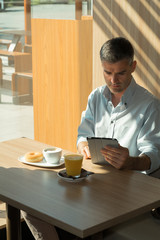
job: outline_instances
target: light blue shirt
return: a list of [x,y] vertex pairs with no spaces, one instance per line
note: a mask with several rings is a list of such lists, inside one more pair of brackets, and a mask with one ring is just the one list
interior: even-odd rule
[[134,156],[136,157],[145,154],[151,159],[151,168],[147,171],[143,172],[148,174],[154,171],[160,167],[160,101],[154,97],[151,93],[137,84],[133,78],[129,86],[122,97],[120,102],[115,108],[113,105],[111,99],[111,94],[107,86],[103,86],[96,89],[89,95],[88,102],[85,114],[78,129],[78,135],[77,144],[82,141],[87,141],[86,137],[97,137],[116,138],[121,146],[125,147],[129,149],[130,156]]

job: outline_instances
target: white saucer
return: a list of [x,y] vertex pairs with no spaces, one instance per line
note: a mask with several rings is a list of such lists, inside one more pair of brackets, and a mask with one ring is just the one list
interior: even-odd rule
[[67,176],[66,171],[66,170],[59,171],[58,174],[57,172],[58,177],[67,182],[79,182],[85,179],[90,175],[94,173],[92,172],[87,171],[84,169],[82,169],[81,174],[81,176],[77,178],[75,178]]
[[32,166],[36,166],[46,168],[51,168],[58,167],[64,164],[64,157],[61,157],[60,162],[58,164],[48,163],[46,161],[44,157],[43,160],[40,162],[31,163],[33,162],[27,162],[24,157],[24,154],[22,157],[21,155],[18,159],[19,161],[25,164],[32,165]]

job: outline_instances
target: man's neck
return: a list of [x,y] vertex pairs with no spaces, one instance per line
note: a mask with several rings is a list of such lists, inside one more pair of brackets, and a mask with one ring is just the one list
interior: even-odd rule
[[122,95],[123,95],[123,93],[119,93],[115,94],[112,93],[112,103],[115,108],[119,103],[120,103]]

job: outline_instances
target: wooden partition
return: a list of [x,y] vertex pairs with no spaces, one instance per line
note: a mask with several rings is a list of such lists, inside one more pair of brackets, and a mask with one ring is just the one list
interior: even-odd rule
[[0,57],[0,84],[1,86],[2,78],[2,59]]
[[122,0],[124,1],[116,0],[93,0],[93,37],[94,41],[93,52],[94,59],[93,68],[93,88],[104,84],[104,80],[99,56],[99,52],[101,47],[104,42],[113,37],[121,36],[125,37],[129,39],[133,45],[135,50],[135,58],[137,61],[137,66],[136,70],[134,74],[135,79],[138,83],[146,88],[150,91],[155,95],[160,98],[160,84],[159,86],[160,78],[160,25],[159,10],[160,6],[159,1],[155,0],[151,1],[139,0]]
[[88,96],[92,89],[92,20],[88,19],[82,20],[66,20],[44,19],[32,19],[32,39],[33,85],[34,124],[35,139],[51,145],[61,147],[72,151],[76,151],[76,145],[77,131],[81,116],[81,112],[85,109]]

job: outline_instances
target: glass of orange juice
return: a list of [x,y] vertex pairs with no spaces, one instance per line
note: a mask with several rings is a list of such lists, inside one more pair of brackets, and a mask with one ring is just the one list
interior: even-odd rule
[[65,154],[64,157],[65,164],[66,170],[67,175],[75,177],[79,177],[81,173],[82,164],[83,160],[83,155],[79,154]]

